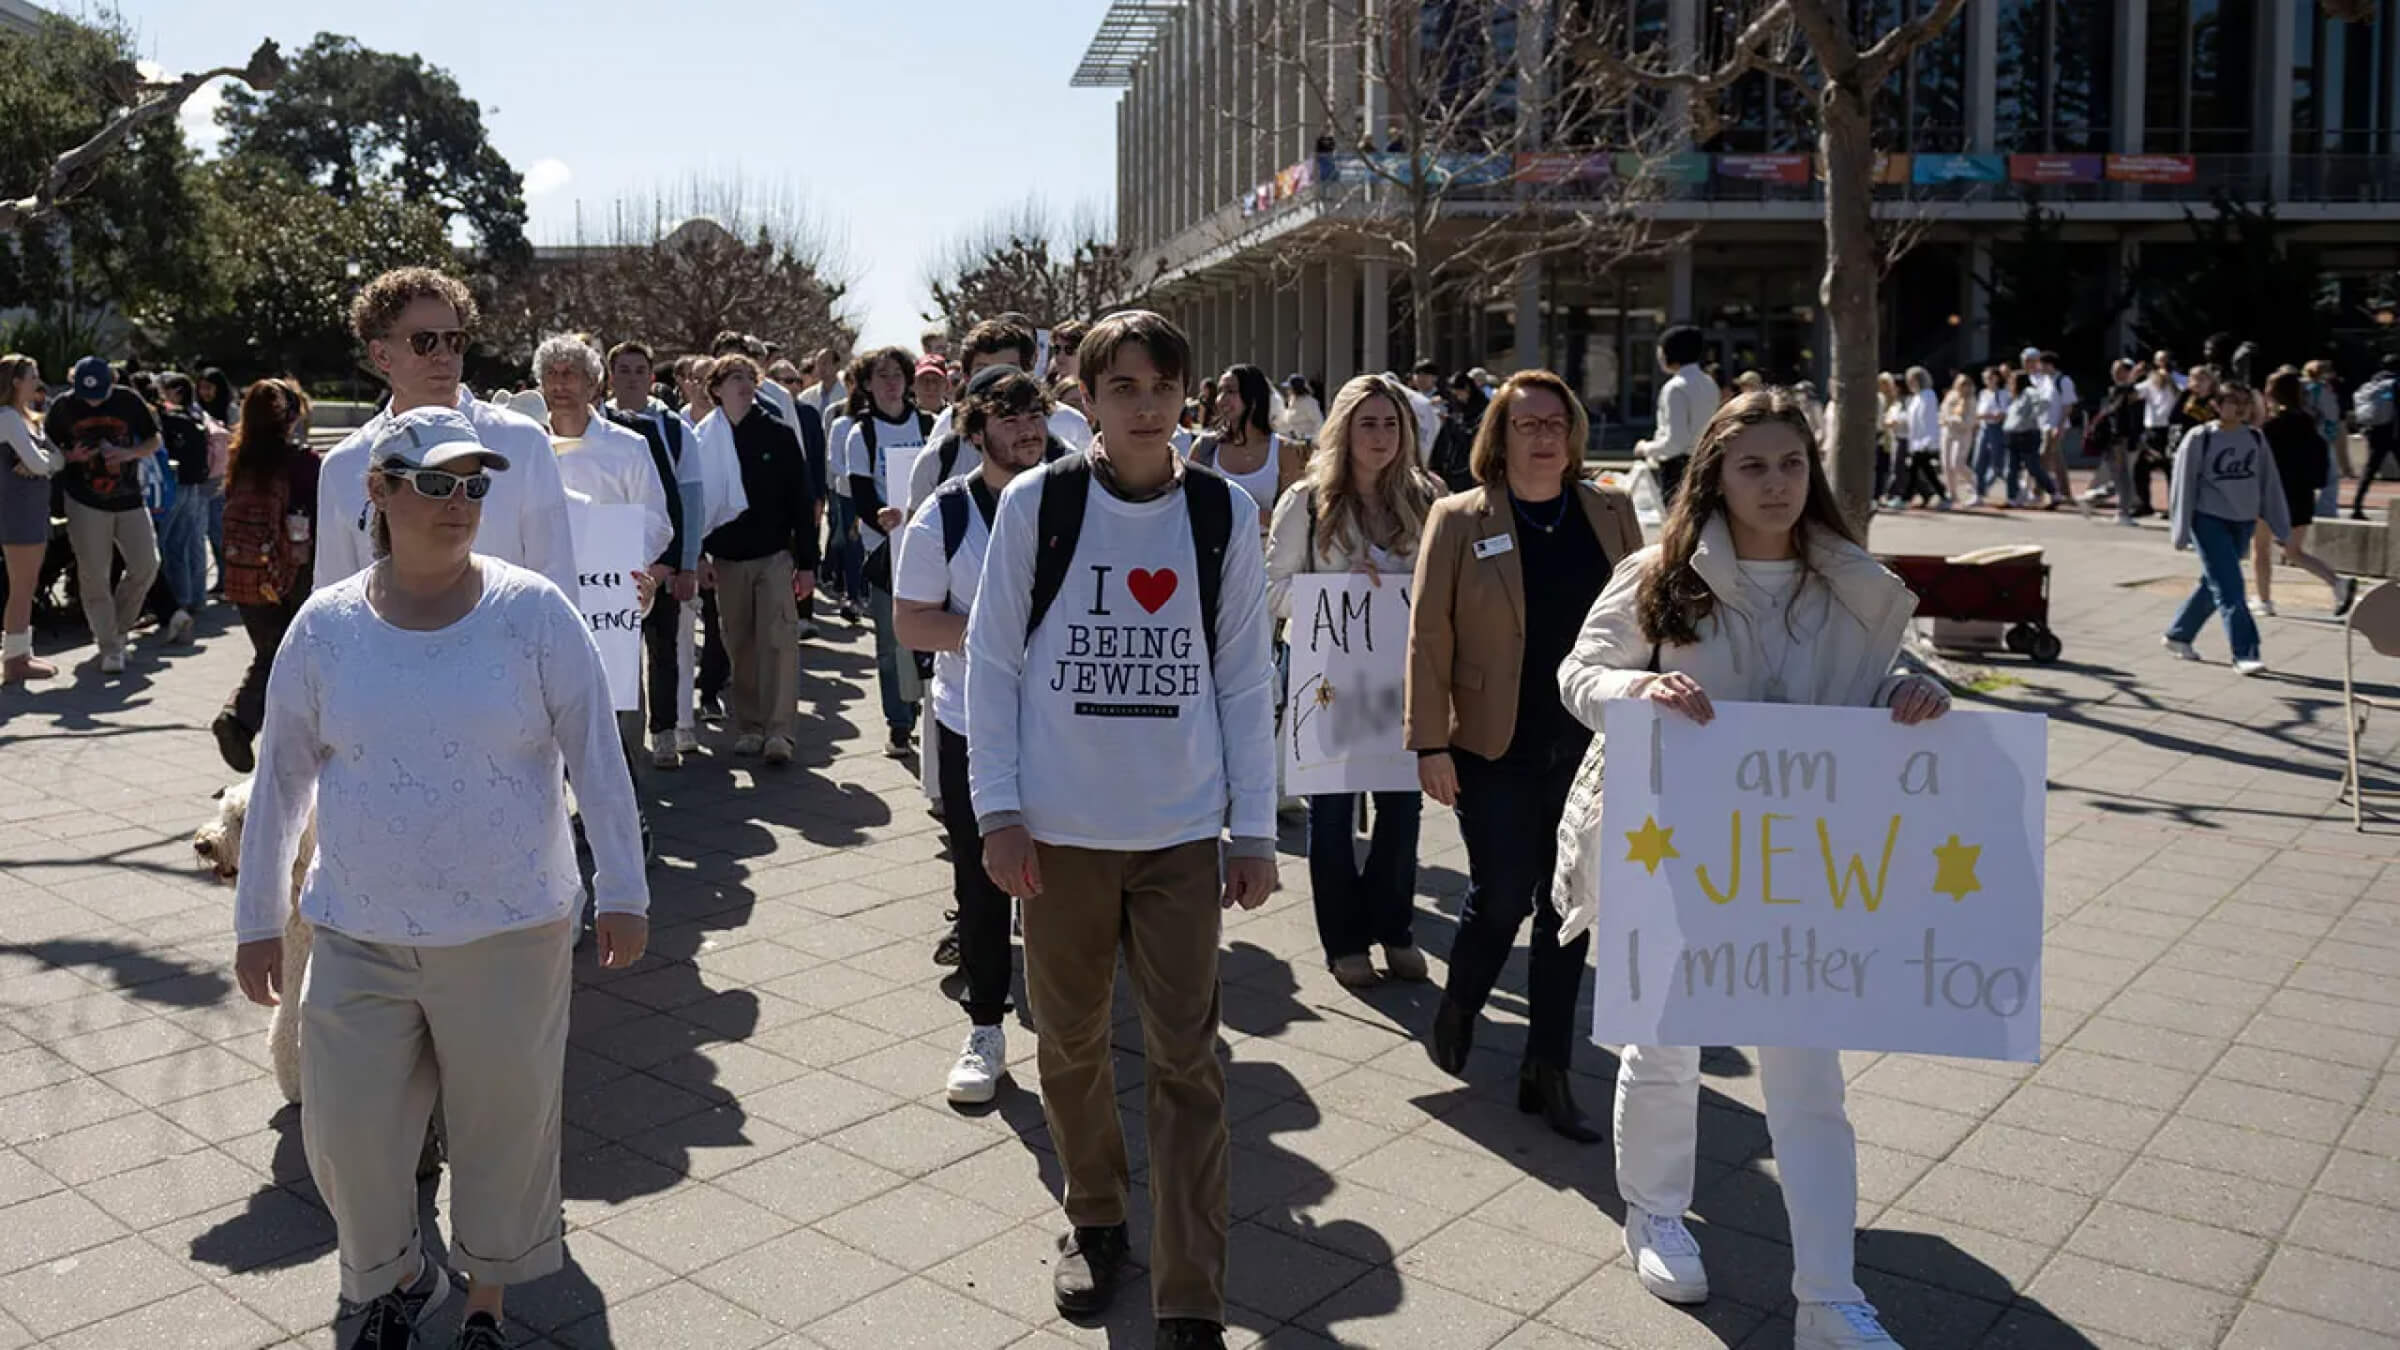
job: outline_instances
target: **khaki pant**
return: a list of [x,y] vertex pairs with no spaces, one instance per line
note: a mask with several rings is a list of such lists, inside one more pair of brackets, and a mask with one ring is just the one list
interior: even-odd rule
[[799,620],[793,590],[794,564],[788,551],[755,560],[716,563],[719,614],[732,669],[730,711],[735,734],[794,739],[799,667]]
[[301,998],[304,1138],[311,1174],[337,1225],[342,1297],[361,1303],[394,1289],[422,1242],[417,1226],[416,1166],[438,1093],[452,1168],[452,1266],[481,1282],[520,1284],[560,1269],[563,1255],[560,1169],[563,1061],[569,1018],[573,926],[563,921],[451,947],[413,947],[363,942],[319,928]]
[[[66,503],[70,542],[75,556],[80,598],[94,642],[102,653],[123,649],[159,571],[160,557],[154,528],[147,509],[137,507],[120,511],[99,510],[69,498]],[[115,552],[124,554],[125,572],[111,593],[108,582]]]
[[1109,1226],[1125,1220],[1130,1177],[1111,1061],[1111,1009],[1120,944],[1132,979],[1144,1032],[1150,1173],[1154,1218],[1151,1258],[1154,1315],[1223,1321],[1229,1202],[1225,1080],[1216,1049],[1219,1014],[1218,952],[1221,890],[1217,843],[1209,840],[1138,854],[1039,845],[1043,894],[1023,904],[1026,984],[1034,1020],[1040,1031],[1038,1060],[1044,1108],[1066,1179],[1066,1217],[1076,1226]]

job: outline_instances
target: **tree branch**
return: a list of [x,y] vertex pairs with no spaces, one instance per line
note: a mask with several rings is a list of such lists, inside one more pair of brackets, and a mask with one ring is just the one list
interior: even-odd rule
[[1861,75],[1867,87],[1878,88],[1911,52],[1935,38],[1953,21],[1964,6],[1965,0],[1941,0],[1934,9],[1892,30],[1861,55]]
[[1726,60],[1712,71],[1661,70],[1640,66],[1610,51],[1606,40],[1588,40],[1577,53],[1579,58],[1600,68],[1609,77],[1646,88],[1692,94],[1696,99],[1720,94],[1750,71],[1764,69],[1779,72],[1784,63],[1767,58],[1767,47],[1790,30],[1792,16],[1789,0],[1777,0],[1760,13],[1736,38]]

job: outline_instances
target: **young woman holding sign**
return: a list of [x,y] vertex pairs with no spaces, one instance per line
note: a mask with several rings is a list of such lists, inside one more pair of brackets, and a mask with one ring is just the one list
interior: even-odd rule
[[[1802,404],[1789,390],[1769,389],[1738,396],[1718,411],[1701,435],[1660,542],[1619,567],[1558,674],[1564,703],[1586,726],[1597,728],[1611,699],[1647,699],[1705,724],[1713,718],[1712,698],[1825,706],[1889,706],[1896,723],[1915,724],[1943,715],[1950,698],[1933,680],[1890,673],[1914,603],[1899,580],[1867,554],[1842,516],[1822,470]],[[1857,1156],[1837,1050],[1761,1047],[1768,1124],[1785,1190],[1795,1259],[1796,1350],[1851,1350],[1895,1346],[1853,1278]],[[1700,1253],[1681,1216],[1691,1203],[1697,1129],[1698,1047],[1625,1047],[1616,1102],[1618,1184],[1627,1205],[1626,1244],[1644,1288],[1674,1303],[1699,1303],[1709,1290]]]
[[[1351,379],[1337,394],[1318,434],[1305,479],[1285,492],[1274,510],[1267,553],[1268,601],[1277,620],[1289,620],[1291,580],[1301,574],[1361,574],[1378,587],[1408,576],[1439,485],[1418,468],[1415,419],[1404,396],[1382,375]],[[1427,977],[1426,959],[1413,942],[1412,924],[1422,796],[1413,790],[1374,793],[1373,840],[1362,871],[1354,849],[1355,793],[1322,794],[1309,798],[1309,860],[1317,926],[1330,968],[1344,986],[1372,987],[1379,979],[1367,949],[1380,942],[1393,977],[1417,982]]]
[[1558,824],[1590,734],[1563,709],[1555,676],[1583,616],[1619,561],[1639,548],[1642,536],[1629,497],[1584,479],[1587,414],[1563,380],[1546,370],[1513,375],[1490,402],[1469,457],[1480,486],[1433,504],[1414,575],[1404,719],[1408,746],[1419,755],[1420,784],[1438,803],[1456,808],[1471,871],[1445,993],[1434,1019],[1429,1053],[1443,1071],[1464,1076],[1479,1014],[1530,914],[1529,1036],[1519,1080],[1519,1109],[1542,1114],[1555,1132],[1583,1143],[1601,1139],[1573,1101],[1568,1074],[1587,939],[1559,942],[1560,911],[1550,893]]

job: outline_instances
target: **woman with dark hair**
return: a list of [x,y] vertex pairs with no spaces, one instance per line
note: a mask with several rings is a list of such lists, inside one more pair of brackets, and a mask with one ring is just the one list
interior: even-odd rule
[[[1597,729],[1609,700],[1646,699],[1704,724],[1713,717],[1712,698],[1801,705],[1890,707],[1894,721],[1908,726],[1943,715],[1950,699],[1931,679],[1891,673],[1916,603],[1907,588],[1859,545],[1824,475],[1803,407],[1789,389],[1767,389],[1731,399],[1704,429],[1659,542],[1617,569],[1558,673],[1562,698],[1583,725]],[[1760,1047],[1766,1114],[1785,1197],[1793,1246],[1796,1350],[1897,1349],[1855,1281],[1856,1141],[1846,1113],[1840,1053],[1825,1049]],[[1700,1048],[1627,1046],[1621,1057],[1616,1106],[1617,1183],[1626,1203],[1625,1242],[1638,1278],[1654,1295],[1681,1304],[1705,1300],[1709,1288],[1697,1244],[1683,1224],[1694,1182]],[[1575,834],[1583,836],[1591,821],[1579,811]]]
[[[2346,616],[2355,593],[2355,581],[2338,575],[2322,561],[2306,551],[2305,541],[2332,460],[2297,369],[2286,367],[2272,374],[2265,389],[2270,413],[2262,428],[2277,468],[2288,510],[2289,528],[2282,559],[2322,580],[2333,593],[2333,615]],[[2274,553],[2270,531],[2253,531],[2254,610],[2272,618],[2276,613],[2272,597]]]
[[253,742],[264,721],[266,693],[276,654],[297,611],[311,591],[320,458],[307,444],[308,400],[297,386],[281,379],[263,379],[247,390],[229,462],[226,495],[229,549],[222,577],[227,598],[236,605],[254,652],[244,677],[210,727],[223,759],[237,773],[254,769]]
[[1629,497],[1586,480],[1582,452],[1588,437],[1588,416],[1563,379],[1545,370],[1513,375],[1492,399],[1474,444],[1470,463],[1480,486],[1433,504],[1415,564],[1404,719],[1425,794],[1456,810],[1471,872],[1444,994],[1432,1027],[1430,1054],[1440,1069],[1464,1076],[1481,1009],[1530,914],[1530,1033],[1519,1078],[1519,1109],[1542,1114],[1556,1132],[1582,1143],[1603,1137],[1582,1117],[1568,1083],[1576,1008],[1588,939],[1559,942],[1560,911],[1550,895],[1558,823],[1590,734],[1566,713],[1556,677],[1584,615],[1619,561],[1641,547],[1641,531]]
[[[2239,382],[2212,383],[2213,418],[2186,430],[2176,451],[2170,483],[2169,536],[2175,550],[2192,549],[2198,554],[2203,576],[2162,637],[2165,647],[2181,660],[2201,660],[2193,645],[2213,607],[2226,628],[2236,673],[2252,677],[2266,672],[2257,626],[2247,607],[2240,563],[2256,527],[2263,523],[2279,542],[2290,537],[2288,506],[2276,460],[2257,424],[2252,390]],[[2194,371],[2193,389],[2201,386],[2200,372]]]
[[5,558],[8,587],[4,621],[0,621],[0,683],[11,684],[54,677],[57,667],[33,655],[31,622],[40,570],[50,541],[51,476],[65,463],[44,434],[37,404],[45,392],[37,360],[30,356],[12,353],[0,357],[0,448],[0,556]]
[[1191,450],[1191,462],[1217,469],[1241,487],[1259,505],[1262,534],[1280,497],[1307,471],[1307,449],[1298,442],[1288,441],[1273,430],[1273,395],[1265,373],[1254,365],[1238,364],[1228,368],[1218,380],[1213,430],[1198,437]]

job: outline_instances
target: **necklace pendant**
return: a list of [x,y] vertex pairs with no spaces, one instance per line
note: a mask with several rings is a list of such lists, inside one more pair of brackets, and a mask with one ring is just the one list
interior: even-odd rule
[[1780,674],[1769,677],[1760,701],[1771,704],[1785,704],[1789,702],[1788,691]]

